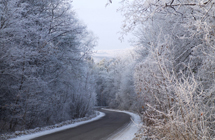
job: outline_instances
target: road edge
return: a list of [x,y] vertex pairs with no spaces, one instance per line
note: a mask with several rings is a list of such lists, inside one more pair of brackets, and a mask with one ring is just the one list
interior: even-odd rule
[[47,130],[41,131],[38,132],[25,135],[19,136],[15,138],[7,139],[10,140],[28,140],[42,136],[57,132],[72,128],[85,124],[98,120],[105,116],[105,113],[99,111],[95,111],[99,113],[100,114],[95,117],[88,120],[84,121],[77,122],[70,124],[55,128]]
[[110,136],[107,140],[120,140],[118,139],[127,140],[132,140],[137,135],[135,135],[140,129],[142,125],[142,122],[140,116],[137,114],[127,111],[118,110],[114,109],[109,109],[103,108],[101,109],[109,111],[120,112],[125,113],[131,116],[131,122],[124,127],[120,130]]

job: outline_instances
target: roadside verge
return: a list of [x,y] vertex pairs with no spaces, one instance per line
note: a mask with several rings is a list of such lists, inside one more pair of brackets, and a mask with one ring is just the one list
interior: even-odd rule
[[13,134],[9,135],[2,135],[1,138],[11,140],[28,140],[45,135],[53,133],[64,130],[71,128],[72,128],[85,124],[99,119],[105,116],[105,113],[97,111],[96,111],[98,115],[93,117],[87,118],[83,118],[72,120],[71,120],[61,123],[50,126],[49,126],[42,128],[37,128],[29,130],[23,131],[17,131]]
[[103,110],[112,111],[125,113],[130,115],[131,117],[131,121],[126,127],[114,134],[110,137],[109,136],[108,140],[131,140],[136,137],[135,136],[135,135],[141,127],[142,123],[141,119],[139,115],[128,111],[124,111],[112,109],[104,109],[103,107]]

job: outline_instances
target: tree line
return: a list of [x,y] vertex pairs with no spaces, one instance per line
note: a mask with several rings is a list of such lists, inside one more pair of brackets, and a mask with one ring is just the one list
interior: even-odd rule
[[67,120],[80,117],[84,117],[93,113],[93,107],[96,101],[96,97],[94,89],[95,85],[93,81],[95,77],[93,70],[93,62],[91,58],[92,50],[96,43],[91,32],[88,32],[86,26],[77,19],[69,1],[65,0],[0,0],[0,129],[0,133],[28,129],[58,123]]
[[132,0],[122,0],[122,6],[119,10],[124,15],[125,19],[122,24],[121,37],[131,32],[134,36],[133,43],[134,49],[125,55],[109,60],[103,60],[95,65],[91,56],[92,49],[95,45],[95,40],[85,26],[78,21],[70,4],[67,0],[46,0],[42,1],[30,0],[0,0],[0,71],[0,126],[1,132],[20,130],[57,123],[66,120],[85,116],[93,112],[93,106],[97,101],[97,105],[134,111],[139,113],[142,118],[143,124],[136,138],[160,139],[171,140],[176,139],[195,140],[199,139],[212,140],[215,136],[214,130],[215,126],[214,122],[215,118],[214,65],[215,60],[214,49],[215,31],[214,0]]
[[[138,112],[142,118],[143,124],[141,129],[137,137],[140,139],[146,139],[185,140],[211,140],[215,138],[214,127],[215,129],[215,94],[214,89],[215,85],[214,76],[215,48],[214,44],[215,36],[215,29],[214,0],[199,0],[195,1],[185,0],[122,0],[122,6],[119,10],[124,15],[125,19],[123,22],[121,31],[122,37],[128,33],[134,34],[133,44],[135,47],[133,54],[133,58],[131,62],[125,59],[106,62],[106,65],[100,71],[101,77],[105,77],[106,82],[99,81],[100,85],[100,91],[106,95],[107,100],[107,104],[120,109],[128,109]],[[103,96],[100,100],[104,99],[104,94]]]

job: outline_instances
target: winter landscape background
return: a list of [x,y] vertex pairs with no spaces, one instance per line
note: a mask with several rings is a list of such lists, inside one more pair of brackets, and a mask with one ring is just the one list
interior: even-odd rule
[[[215,136],[214,130],[215,126],[215,51],[215,0],[122,0],[118,9],[124,18],[119,29],[119,38],[122,39],[128,34],[132,35],[131,44],[132,48],[104,50],[95,50],[98,39],[77,16],[70,0],[0,0],[0,126],[0,134],[12,133],[14,132],[52,125],[69,120],[86,117],[95,114],[94,106],[104,106],[138,113],[142,119],[141,127],[136,135],[136,139],[145,139],[145,137],[152,139],[177,140],[213,140]],[[107,6],[117,2],[109,0]]]

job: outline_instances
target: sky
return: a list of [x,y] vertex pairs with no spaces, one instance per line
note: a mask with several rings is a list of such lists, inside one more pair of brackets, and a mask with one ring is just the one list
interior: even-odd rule
[[116,11],[120,6],[119,0],[114,0],[112,4],[111,4],[106,7],[107,0],[73,0],[73,8],[77,14],[77,17],[83,22],[87,25],[89,31],[92,31],[94,34],[98,39],[98,44],[95,48],[95,50],[118,50],[127,49],[131,48],[128,41],[129,37],[125,37],[124,41],[122,43],[119,39],[120,35],[119,33],[123,19],[123,17],[120,13]]

